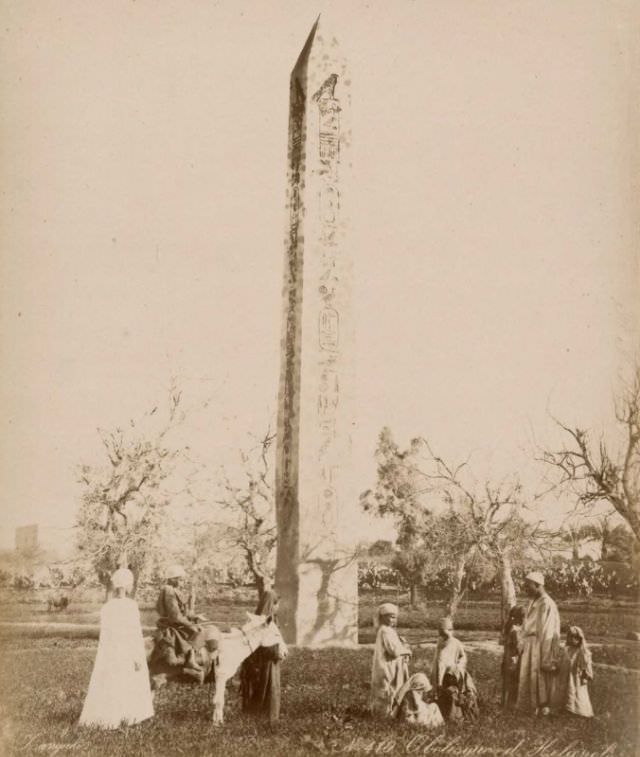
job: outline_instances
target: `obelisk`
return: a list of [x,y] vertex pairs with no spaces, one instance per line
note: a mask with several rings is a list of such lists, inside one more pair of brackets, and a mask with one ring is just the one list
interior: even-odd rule
[[276,475],[277,543],[276,590],[280,597],[279,619],[286,642],[306,646],[348,645],[357,643],[357,567],[354,554],[355,540],[352,517],[357,504],[351,472],[351,436],[354,424],[352,388],[353,341],[351,307],[351,268],[346,205],[350,179],[350,84],[346,63],[335,40],[318,18],[291,73],[288,157],[288,224],[283,295],[284,308],[279,395]]

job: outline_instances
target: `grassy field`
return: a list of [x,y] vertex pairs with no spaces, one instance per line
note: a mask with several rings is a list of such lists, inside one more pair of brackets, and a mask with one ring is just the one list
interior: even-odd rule
[[[640,631],[640,603],[629,601],[597,598],[590,601],[580,600],[560,600],[558,604],[564,627],[575,624],[583,627],[588,637],[626,638],[631,631]],[[49,613],[45,601],[20,602],[16,601],[2,601],[2,620],[8,621],[87,623],[98,623],[101,602],[72,602],[65,611]],[[400,625],[406,629],[436,629],[443,611],[441,601],[432,601],[415,608],[409,606],[404,595],[398,596],[394,593],[376,595],[365,593],[360,597],[359,612],[359,625],[362,633],[373,627],[372,618],[378,604],[383,601],[398,602],[401,608]],[[488,600],[473,600],[462,603],[456,617],[456,629],[467,630],[494,632],[499,631],[501,622],[499,604],[496,599]],[[224,598],[215,601],[198,605],[198,610],[222,625],[236,625],[244,619],[246,611],[255,609],[255,599]],[[143,624],[151,626],[155,624],[156,616],[153,604],[140,602],[141,615]]]
[[[95,655],[95,642],[49,638],[40,640],[4,640],[0,653],[0,691],[3,755],[67,754],[100,756],[126,755],[189,756],[220,755],[271,755],[278,756],[334,753],[377,754],[532,755],[599,755],[609,748],[608,754],[634,755],[638,736],[638,677],[633,674],[611,670],[599,670],[591,689],[596,716],[591,722],[565,716],[537,721],[527,716],[503,715],[499,706],[498,657],[486,652],[470,652],[470,663],[482,696],[482,717],[478,723],[444,731],[436,743],[407,726],[371,720],[366,711],[371,650],[294,650],[283,666],[283,710],[281,723],[272,731],[265,722],[244,717],[238,710],[237,683],[228,686],[226,724],[219,730],[209,724],[210,712],[206,687],[170,685],[157,694],[155,719],[137,726],[109,733],[78,728],[77,723]],[[420,650],[415,654],[414,669],[428,668],[432,653]]]

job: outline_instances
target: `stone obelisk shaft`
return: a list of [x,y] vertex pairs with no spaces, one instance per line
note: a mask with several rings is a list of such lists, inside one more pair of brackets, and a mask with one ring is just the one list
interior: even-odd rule
[[353,339],[351,309],[351,270],[346,217],[350,170],[350,105],[348,69],[336,42],[317,21],[291,74],[290,92],[288,197],[289,223],[285,254],[284,315],[279,396],[276,492],[278,534],[276,588],[280,596],[279,618],[287,642],[310,646],[357,643],[357,568],[354,557],[353,511],[357,505],[351,474],[351,435],[354,426],[352,388]]

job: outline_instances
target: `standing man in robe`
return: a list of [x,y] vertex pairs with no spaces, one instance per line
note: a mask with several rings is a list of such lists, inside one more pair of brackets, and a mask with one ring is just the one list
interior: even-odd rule
[[525,577],[525,587],[531,598],[525,617],[523,628],[523,647],[520,663],[517,702],[518,709],[545,716],[549,714],[554,698],[560,653],[560,619],[556,604],[546,592],[544,586],[544,576],[536,570]]

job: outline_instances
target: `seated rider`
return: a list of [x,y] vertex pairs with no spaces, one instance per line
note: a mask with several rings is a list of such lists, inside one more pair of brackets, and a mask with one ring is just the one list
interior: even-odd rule
[[162,588],[156,604],[156,609],[159,616],[157,623],[156,644],[160,657],[170,666],[182,666],[184,673],[197,677],[202,676],[203,669],[197,660],[196,653],[204,642],[198,621],[204,619],[200,616],[188,614],[187,604],[180,591],[185,575],[184,569],[178,565],[173,565],[167,571],[165,584]]

